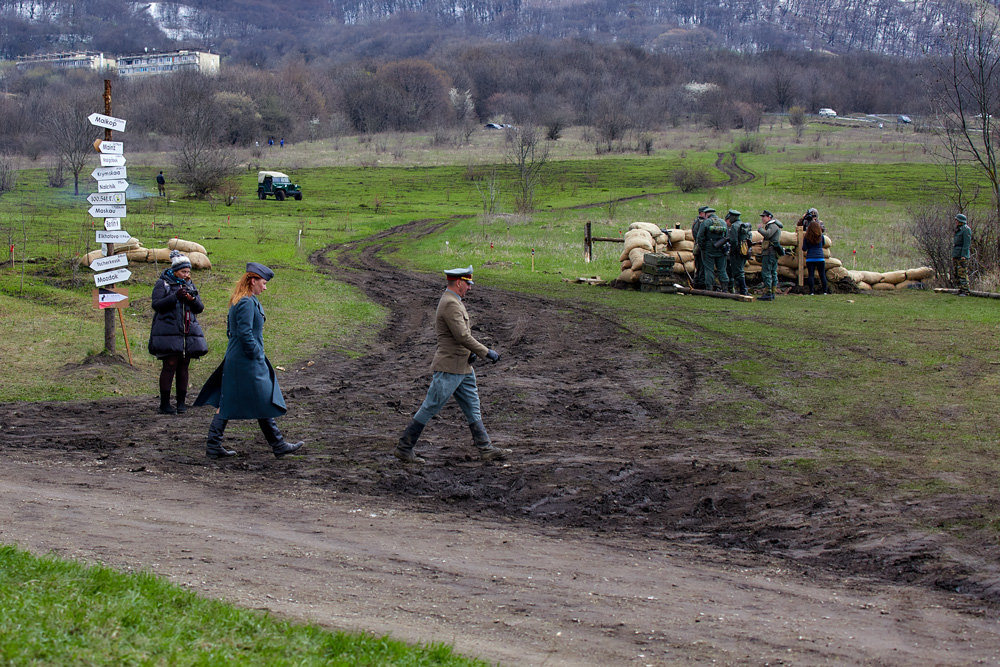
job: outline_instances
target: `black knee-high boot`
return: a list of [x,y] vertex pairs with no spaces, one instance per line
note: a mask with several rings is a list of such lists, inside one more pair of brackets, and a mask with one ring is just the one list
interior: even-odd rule
[[224,433],[228,420],[221,418],[219,414],[215,414],[209,428],[206,450],[206,457],[213,459],[235,456],[238,452],[227,448],[222,445]]
[[268,419],[258,419],[258,423],[268,443],[271,447],[275,457],[280,458],[299,449],[303,446],[304,441],[300,441],[293,443],[287,442],[278,428],[276,422],[272,417]]

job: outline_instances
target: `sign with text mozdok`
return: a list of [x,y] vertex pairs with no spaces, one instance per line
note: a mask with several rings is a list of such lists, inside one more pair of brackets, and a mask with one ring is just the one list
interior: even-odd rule
[[121,218],[126,217],[126,205],[93,205],[88,211],[92,217],[114,217]]
[[103,271],[111,269],[123,267],[128,265],[128,258],[124,253],[110,256],[97,258],[89,265],[92,270],[97,271]]
[[96,242],[100,243],[123,244],[128,242],[131,237],[127,231],[118,231],[98,230],[95,232],[96,236]]
[[88,118],[89,122],[93,125],[120,132],[124,132],[126,127],[126,120],[113,117],[102,114],[92,113]]
[[112,192],[110,193],[96,193],[90,194],[87,198],[88,203],[93,205],[100,204],[125,204],[125,196],[123,192]]
[[132,274],[127,268],[120,268],[115,270],[104,273],[95,274],[94,278],[95,284],[99,287],[105,285],[114,284],[128,280]]

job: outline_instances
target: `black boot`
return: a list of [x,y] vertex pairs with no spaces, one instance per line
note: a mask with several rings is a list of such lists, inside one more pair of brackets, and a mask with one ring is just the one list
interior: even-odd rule
[[178,395],[176,405],[176,414],[182,414],[186,412],[187,408],[185,400],[185,396]]
[[746,296],[750,295],[746,282],[745,276],[740,278],[740,294]]
[[417,456],[414,452],[414,448],[425,425],[412,418],[399,440],[394,453],[397,458],[404,462],[422,464],[426,462],[422,457]]
[[177,413],[175,409],[170,403],[170,399],[169,394],[160,393],[160,404],[158,410],[158,414],[172,415]]
[[206,455],[208,458],[215,459],[235,456],[238,452],[227,448],[222,445],[224,433],[228,420],[221,418],[219,414],[215,414],[209,428],[206,450]]
[[495,447],[491,442],[482,421],[481,420],[474,423],[469,424],[475,445],[478,449],[480,458],[487,461],[492,460],[504,460],[506,456],[512,453],[512,450],[499,448]]
[[286,455],[295,452],[303,446],[304,441],[300,441],[293,443],[286,441],[277,426],[276,421],[272,418],[270,419],[259,419],[258,423],[269,445],[271,445],[273,453],[276,458],[281,458]]

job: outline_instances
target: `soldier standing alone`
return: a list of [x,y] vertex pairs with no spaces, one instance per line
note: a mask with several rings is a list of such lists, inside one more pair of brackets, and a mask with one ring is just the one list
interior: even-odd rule
[[425,463],[424,459],[414,454],[414,448],[422,431],[431,418],[441,410],[450,397],[454,396],[467,420],[481,460],[502,460],[512,451],[493,446],[482,422],[476,377],[472,363],[479,355],[494,363],[499,360],[499,354],[476,340],[471,334],[468,314],[462,300],[472,286],[473,267],[446,270],[447,287],[439,301],[435,316],[435,331],[437,338],[437,348],[431,367],[433,375],[425,400],[404,431],[394,452],[396,457],[407,463]]
[[967,222],[967,217],[960,213],[955,216],[955,226],[953,248],[952,252],[954,280],[958,286],[958,296],[968,296],[970,292],[968,277],[968,264],[970,255],[972,234]]

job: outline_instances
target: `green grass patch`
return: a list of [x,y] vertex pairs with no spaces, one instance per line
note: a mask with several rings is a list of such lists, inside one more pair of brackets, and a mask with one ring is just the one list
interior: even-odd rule
[[203,598],[148,573],[124,574],[102,567],[89,566],[48,557],[37,557],[10,546],[0,546],[0,662],[7,664],[49,664],[121,665],[140,664],[198,665],[238,664],[243,665],[410,665],[415,666],[483,665],[487,663],[458,656],[446,644],[412,646],[384,637],[328,631],[313,625],[289,622],[258,611],[242,609]]

